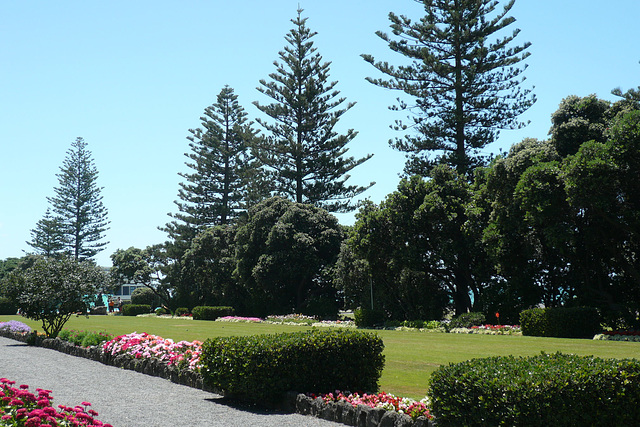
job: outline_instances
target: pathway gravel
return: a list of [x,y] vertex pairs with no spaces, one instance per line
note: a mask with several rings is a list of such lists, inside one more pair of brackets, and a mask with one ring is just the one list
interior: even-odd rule
[[0,376],[16,381],[17,385],[28,384],[32,393],[37,388],[52,390],[54,408],[59,404],[74,406],[86,401],[93,403],[91,408],[99,413],[98,419],[117,427],[211,426],[216,427],[247,427],[251,426],[280,427],[306,426],[313,427],[336,427],[344,425],[308,416],[239,408],[226,404],[221,396],[136,372],[102,364],[88,359],[72,356],[49,349],[28,346],[23,343],[0,336]]

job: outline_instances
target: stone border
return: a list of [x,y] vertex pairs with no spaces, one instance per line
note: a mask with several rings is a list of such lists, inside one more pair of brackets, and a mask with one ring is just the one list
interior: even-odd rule
[[[188,370],[180,370],[154,358],[134,359],[125,355],[112,356],[104,352],[100,346],[82,347],[58,338],[53,339],[31,334],[14,333],[7,331],[0,331],[0,336],[33,345],[54,350],[78,357],[94,360],[104,364],[163,378],[175,383],[222,395],[222,391],[213,389],[205,384],[200,373]],[[288,392],[279,408],[287,412],[295,412],[302,415],[307,415],[355,427],[431,427],[436,426],[435,422],[424,417],[413,420],[408,415],[379,408],[373,408],[363,405],[354,406],[346,402],[330,402],[326,403],[320,398],[312,398],[302,393]]]

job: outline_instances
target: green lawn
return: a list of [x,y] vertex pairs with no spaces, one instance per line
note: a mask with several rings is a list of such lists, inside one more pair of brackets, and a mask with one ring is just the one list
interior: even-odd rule
[[[380,383],[382,390],[399,395],[419,399],[424,397],[430,375],[440,365],[481,357],[504,355],[526,356],[538,354],[542,351],[549,353],[558,352],[591,355],[606,358],[640,358],[640,343],[510,336],[472,335],[433,333],[413,331],[383,331],[373,331],[381,336],[385,345],[386,364]],[[174,319],[109,316],[93,316],[89,317],[72,317],[66,325],[66,329],[105,331],[117,335],[133,332],[145,332],[176,340],[204,340],[209,337],[299,331],[301,327],[281,325],[217,322]],[[38,330],[42,329],[40,324],[17,316],[0,316],[0,321],[19,320]]]

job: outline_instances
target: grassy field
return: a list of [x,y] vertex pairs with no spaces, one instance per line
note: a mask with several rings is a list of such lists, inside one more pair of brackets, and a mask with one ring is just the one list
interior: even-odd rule
[[[640,358],[640,343],[510,336],[448,334],[413,331],[392,331],[380,330],[371,332],[379,334],[384,341],[386,362],[380,385],[382,390],[399,395],[419,399],[424,397],[431,373],[439,366],[475,358],[502,355],[526,356],[538,354],[542,351],[549,353],[561,352],[582,355],[592,355],[605,358]],[[89,317],[72,317],[66,325],[65,329],[104,331],[117,335],[135,332],[146,332],[175,340],[202,341],[210,337],[299,331],[304,327],[283,325],[217,322],[148,317],[93,316]],[[0,322],[19,320],[38,330],[42,329],[40,324],[17,316],[0,316]]]

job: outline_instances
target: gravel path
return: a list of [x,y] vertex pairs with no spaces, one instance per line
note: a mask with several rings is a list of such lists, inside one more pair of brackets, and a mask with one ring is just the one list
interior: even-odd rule
[[98,419],[117,427],[205,426],[236,427],[260,426],[287,427],[299,426],[322,427],[339,427],[344,425],[303,415],[240,409],[225,404],[219,395],[176,384],[164,379],[105,365],[98,362],[39,347],[30,347],[23,343],[0,336],[0,376],[15,381],[17,385],[28,384],[32,393],[37,388],[52,390],[54,408],[59,404],[74,406],[86,401],[93,403],[91,408],[99,413]]

